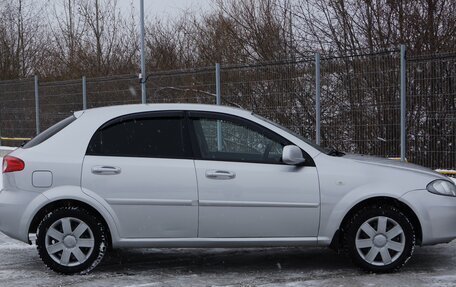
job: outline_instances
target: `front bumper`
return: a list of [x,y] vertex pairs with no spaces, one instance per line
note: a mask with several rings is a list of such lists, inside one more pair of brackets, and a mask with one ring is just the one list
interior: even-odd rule
[[29,243],[28,232],[29,225],[38,206],[42,206],[48,199],[40,193],[30,191],[10,190],[2,189],[0,192],[0,231],[12,238],[28,243]]
[[432,245],[442,243],[447,243],[455,239],[456,239],[456,197],[445,196],[433,194],[425,190],[414,190],[403,195],[401,199],[413,209],[420,222],[422,230],[422,245]]

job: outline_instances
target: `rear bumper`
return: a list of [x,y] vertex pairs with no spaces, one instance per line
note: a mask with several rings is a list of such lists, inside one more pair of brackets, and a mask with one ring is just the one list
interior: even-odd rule
[[414,190],[403,195],[401,199],[409,205],[414,211],[420,222],[422,230],[422,245],[432,245],[442,243],[447,243],[455,239],[456,239],[456,197],[452,197],[433,194],[425,190]]
[[24,242],[29,243],[28,234],[28,228],[32,219],[33,213],[36,207],[39,206],[48,201],[48,199],[40,193],[28,191],[12,190],[2,189],[0,192],[0,231],[10,237]]

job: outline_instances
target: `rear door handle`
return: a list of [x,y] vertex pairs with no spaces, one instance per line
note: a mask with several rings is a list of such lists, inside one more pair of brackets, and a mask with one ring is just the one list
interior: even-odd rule
[[212,179],[233,179],[237,176],[236,175],[234,172],[222,170],[207,170],[206,173],[206,177]]
[[91,170],[93,174],[102,175],[111,175],[120,174],[121,170],[119,167],[109,166],[93,166]]

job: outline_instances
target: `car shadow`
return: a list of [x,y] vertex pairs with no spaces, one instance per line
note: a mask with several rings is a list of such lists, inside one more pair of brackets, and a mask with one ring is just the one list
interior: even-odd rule
[[[177,269],[183,272],[213,273],[226,272],[264,272],[283,271],[292,272],[319,273],[324,270],[329,276],[333,276],[337,273],[357,275],[367,273],[354,266],[348,256],[336,252],[327,248],[247,248],[245,249],[122,249],[112,250],[101,265],[96,270],[100,272],[130,272],[150,270],[168,271]],[[448,252],[444,250],[451,250],[455,247],[445,246],[440,248],[432,247],[422,248],[418,247],[414,255],[401,272],[422,272],[426,273],[454,266],[454,252]]]
[[112,250],[101,265],[97,269],[105,271],[112,270],[121,270],[126,268],[131,270],[133,266],[137,269],[162,269],[179,268],[196,269],[201,271],[220,270],[219,269],[237,271],[259,270],[306,269],[354,269],[350,261],[346,256],[340,255],[331,250],[323,248],[319,249],[297,248],[247,248],[245,249],[124,249]]

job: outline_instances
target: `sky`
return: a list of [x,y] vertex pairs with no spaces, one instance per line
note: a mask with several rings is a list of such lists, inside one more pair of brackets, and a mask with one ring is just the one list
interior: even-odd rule
[[[211,9],[211,4],[214,0],[144,0],[144,4],[145,14],[146,18],[151,19],[158,17],[163,19],[170,18],[177,16],[189,9],[189,10],[197,12],[206,11]],[[138,16],[139,12],[140,0],[118,0],[118,6],[124,11],[129,11],[131,3],[133,3]]]

